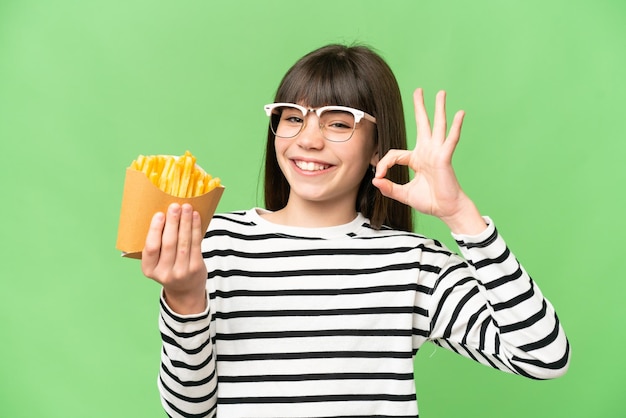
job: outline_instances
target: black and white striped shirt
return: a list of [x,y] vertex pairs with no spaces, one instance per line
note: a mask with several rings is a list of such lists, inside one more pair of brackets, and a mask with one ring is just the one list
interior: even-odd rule
[[515,258],[490,221],[487,229],[477,237],[455,236],[464,259],[435,241],[416,234],[386,229],[373,230],[361,214],[350,224],[327,228],[297,228],[268,223],[254,210],[214,216],[201,248],[209,271],[207,283],[208,309],[203,314],[182,316],[173,313],[161,297],[160,327],[163,343],[159,387],[165,410],[170,417],[358,417],[373,416],[418,417],[413,371],[413,357],[426,340],[491,367],[541,380],[562,375],[568,367],[569,345],[553,308]]

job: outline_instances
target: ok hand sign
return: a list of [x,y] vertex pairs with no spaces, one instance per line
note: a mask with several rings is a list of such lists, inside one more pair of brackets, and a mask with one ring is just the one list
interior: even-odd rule
[[[440,91],[437,95],[432,129],[425,107],[422,89],[417,89],[414,94],[415,115],[418,134],[415,150],[390,150],[379,162],[376,167],[376,173],[373,183],[384,195],[409,205],[420,212],[438,217],[456,233],[477,233],[485,229],[485,223],[473,203],[461,188],[452,165],[452,157],[458,143],[464,116],[464,111],[458,111],[455,115],[448,133],[447,128],[445,101],[445,91]],[[400,185],[383,178],[388,169],[396,164],[409,166],[415,173],[414,177],[408,184]]]

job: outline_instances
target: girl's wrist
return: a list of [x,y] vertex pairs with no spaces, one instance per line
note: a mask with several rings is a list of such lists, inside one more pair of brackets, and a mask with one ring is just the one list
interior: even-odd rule
[[476,235],[484,231],[487,225],[474,203],[468,199],[467,203],[463,205],[462,209],[461,209],[450,216],[444,216],[440,218],[448,227],[452,233],[462,235]]
[[200,290],[192,292],[177,292],[165,289],[164,290],[164,297],[165,301],[172,311],[180,315],[198,314],[204,312],[207,304],[206,299],[206,292],[204,288],[200,289]]

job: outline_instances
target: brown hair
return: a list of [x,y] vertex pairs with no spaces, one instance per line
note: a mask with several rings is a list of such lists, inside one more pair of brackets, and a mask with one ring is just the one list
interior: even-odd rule
[[[342,105],[360,109],[374,116],[377,120],[375,134],[378,154],[381,158],[391,149],[406,149],[406,131],[400,91],[395,77],[386,62],[369,47],[331,44],[310,52],[295,63],[287,72],[279,85],[274,102],[304,103],[312,107],[327,105]],[[356,201],[356,210],[369,218],[373,228],[379,228],[383,225],[396,229],[408,231],[413,230],[411,207],[384,196],[372,184],[373,173],[368,169],[361,182]],[[268,210],[279,210],[286,206],[289,195],[290,187],[277,162],[274,144],[274,135],[268,126],[265,162],[265,205]],[[403,184],[409,181],[408,167],[402,166],[394,166],[387,172],[387,178],[396,183]]]

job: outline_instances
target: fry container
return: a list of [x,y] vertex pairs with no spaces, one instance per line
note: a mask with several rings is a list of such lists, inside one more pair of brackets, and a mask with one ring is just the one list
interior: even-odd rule
[[172,203],[189,203],[201,216],[202,231],[206,231],[213,216],[224,190],[223,186],[217,187],[209,192],[199,196],[188,198],[177,197],[164,192],[154,185],[143,172],[127,167],[124,185],[121,207],[116,248],[122,252],[123,257],[141,259],[142,252],[153,215],[158,212],[166,213],[168,206]]

